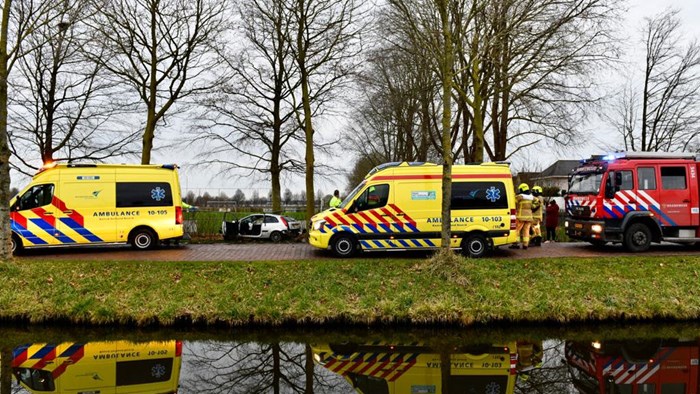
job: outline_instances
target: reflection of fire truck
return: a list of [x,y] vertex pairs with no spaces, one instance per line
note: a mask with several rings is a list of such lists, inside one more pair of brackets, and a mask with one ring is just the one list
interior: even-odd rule
[[178,388],[181,362],[182,344],[179,340],[136,343],[125,341],[22,345],[13,350],[12,370],[20,385],[32,393],[48,392],[63,393],[176,393]]
[[615,153],[608,156],[594,156],[572,171],[569,181],[569,190],[566,199],[567,220],[565,224],[567,234],[570,238],[583,240],[599,245],[609,242],[622,243],[631,251],[645,251],[650,243],[665,241],[681,243],[691,243],[700,241],[700,204],[698,174],[700,170],[700,157],[690,154],[656,153],[648,152],[636,153]]
[[[466,388],[478,393],[501,394],[514,393],[517,363],[516,342],[503,345],[491,345],[460,347],[450,347],[442,351],[421,345],[330,344],[312,345],[315,362],[329,370],[344,377],[359,393],[368,394],[411,393],[441,393],[443,382],[447,384],[448,392],[462,392]],[[447,370],[442,363],[446,361],[450,364]]]
[[697,340],[662,340],[656,339],[640,341],[618,341],[585,343],[581,342],[567,342],[565,352],[574,385],[581,393],[588,394],[699,394],[698,363],[700,345]]

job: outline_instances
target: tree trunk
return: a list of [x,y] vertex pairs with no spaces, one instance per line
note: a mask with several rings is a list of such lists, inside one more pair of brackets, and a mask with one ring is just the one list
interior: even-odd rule
[[304,394],[313,394],[314,392],[313,388],[314,378],[314,366],[313,355],[312,350],[310,345],[306,344],[305,347],[305,387]]
[[0,259],[3,261],[8,261],[12,259],[11,243],[11,231],[9,213],[10,187],[10,152],[7,133],[8,125],[7,121],[8,117],[8,59],[7,46],[10,9],[12,4],[12,0],[5,0],[2,11],[2,21],[0,27]]
[[304,18],[306,6],[304,0],[299,0],[298,5],[299,29],[297,33],[297,60],[299,68],[300,82],[302,93],[303,119],[303,127],[305,135],[305,176],[306,198],[306,219],[308,220],[315,214],[314,175],[314,143],[313,138],[314,132],[312,124],[312,113],[311,108],[308,76],[308,71],[306,67],[306,47],[304,41],[304,35],[306,31],[306,21]]
[[438,0],[438,5],[442,26],[443,48],[442,65],[442,102],[443,106],[442,121],[442,147],[443,161],[442,184],[442,231],[441,246],[443,250],[450,250],[451,230],[451,214],[450,209],[451,201],[452,175],[452,155],[451,132],[451,101],[453,74],[452,70],[453,66],[453,51],[454,51],[449,21],[448,7],[447,0]]
[[158,59],[157,48],[157,37],[156,35],[157,23],[156,19],[158,11],[158,0],[151,0],[151,21],[150,25],[151,43],[150,75],[148,104],[147,113],[147,121],[143,136],[142,151],[142,157],[141,164],[150,164],[156,123],[157,85],[157,63]]

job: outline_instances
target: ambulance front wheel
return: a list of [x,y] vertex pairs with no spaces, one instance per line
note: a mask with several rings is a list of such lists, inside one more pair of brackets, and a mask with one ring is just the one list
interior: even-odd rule
[[11,237],[11,252],[16,255],[21,253],[23,249],[23,245],[22,245],[21,241],[17,235],[13,233]]
[[146,250],[155,248],[157,241],[156,237],[152,230],[145,228],[141,228],[133,231],[130,238],[130,242],[133,248],[139,250]]
[[331,247],[333,254],[337,257],[343,257],[341,258],[352,257],[356,253],[357,249],[357,244],[353,236],[346,234],[342,234],[335,236],[332,242]]
[[488,252],[489,246],[487,239],[483,235],[479,234],[472,234],[466,238],[463,242],[463,253],[468,256],[472,258],[478,258],[482,257]]

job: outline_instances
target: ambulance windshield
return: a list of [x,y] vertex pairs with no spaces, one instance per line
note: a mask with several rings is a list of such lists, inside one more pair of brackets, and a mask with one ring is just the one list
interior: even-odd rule
[[338,207],[339,208],[344,208],[348,206],[354,199],[357,194],[358,194],[360,190],[362,190],[366,183],[366,181],[363,181],[359,184],[349,193]]
[[576,194],[598,194],[600,190],[603,174],[598,172],[592,172],[588,173],[579,173],[572,176],[569,182],[569,193]]

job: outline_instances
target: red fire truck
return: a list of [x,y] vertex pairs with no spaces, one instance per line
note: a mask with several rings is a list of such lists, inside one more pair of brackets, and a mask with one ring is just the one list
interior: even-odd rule
[[636,152],[621,152],[606,156],[593,156],[574,169],[569,178],[569,188],[566,200],[567,219],[565,223],[566,233],[570,238],[584,240],[596,245],[602,245],[608,242],[621,243],[629,250],[636,252],[647,250],[651,242],[700,243],[700,194],[698,176],[700,169],[700,156],[686,153]]
[[696,339],[651,339],[635,341],[577,342],[567,342],[565,346],[565,355],[572,382],[579,392],[585,394],[699,394],[699,385],[698,364],[700,347]]

